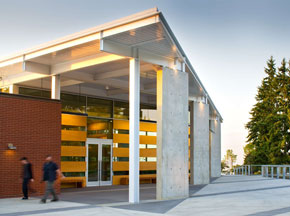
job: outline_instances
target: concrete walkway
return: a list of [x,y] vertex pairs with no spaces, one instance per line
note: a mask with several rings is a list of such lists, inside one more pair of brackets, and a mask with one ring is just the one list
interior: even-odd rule
[[[19,198],[7,199],[0,199],[0,216],[30,215],[37,216],[65,216],[122,215],[184,215],[188,216],[193,215],[204,215],[208,216],[231,215],[265,216],[272,215],[290,215],[290,180],[264,178],[259,176],[224,176],[215,180],[211,184],[204,186],[198,186],[190,187],[190,197],[186,199],[165,201],[155,201],[152,197],[154,197],[155,189],[153,185],[146,185],[141,187],[141,195],[143,199],[141,203],[137,205],[132,205],[125,202],[128,191],[127,187],[112,187],[108,190],[98,188],[94,190],[90,189],[76,191],[72,190],[66,192],[61,195],[61,201],[55,203],[39,204],[39,199],[35,198],[25,201],[20,200]],[[109,197],[117,197],[117,200]],[[114,201],[120,200],[119,203]]]

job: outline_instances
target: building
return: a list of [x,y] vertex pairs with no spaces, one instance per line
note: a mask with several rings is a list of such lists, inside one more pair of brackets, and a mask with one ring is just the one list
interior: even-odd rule
[[[0,99],[1,119],[0,132],[1,175],[6,177],[0,179],[0,197],[16,196],[20,192],[18,184],[13,181],[21,170],[17,168],[20,156],[27,156],[33,162],[37,178],[41,178],[41,165],[46,154],[51,154],[60,165],[66,177],[62,182],[62,187],[121,184],[129,184],[129,201],[133,203],[139,202],[139,182],[156,183],[157,191],[157,200],[188,197],[189,184],[208,184],[211,177],[219,177],[221,172],[221,126],[222,118],[186,56],[161,12],[154,8],[53,41],[0,60]],[[42,186],[36,183],[35,187],[41,191]]]

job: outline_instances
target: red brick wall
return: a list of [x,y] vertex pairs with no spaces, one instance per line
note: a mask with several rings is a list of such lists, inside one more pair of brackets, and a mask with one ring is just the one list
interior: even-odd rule
[[[42,194],[44,190],[44,183],[40,183],[42,176],[42,168],[46,155],[51,154],[55,162],[60,166],[61,140],[61,103],[58,101],[41,99],[37,99],[21,96],[5,94],[0,94],[0,198],[7,197],[13,197],[22,196],[20,176],[21,176],[22,166],[19,160],[22,157],[27,157],[32,164],[35,182],[31,184],[32,188],[36,190],[36,195]],[[18,149],[14,150],[8,150],[7,143],[11,143]],[[58,192],[60,187],[57,185]]]

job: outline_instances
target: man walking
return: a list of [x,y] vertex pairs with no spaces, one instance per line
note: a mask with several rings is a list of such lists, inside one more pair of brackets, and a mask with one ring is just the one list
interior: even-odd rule
[[53,202],[58,201],[58,198],[55,192],[54,187],[54,183],[57,178],[57,175],[62,177],[62,178],[64,177],[57,165],[57,164],[52,161],[52,157],[53,156],[49,155],[46,157],[46,161],[43,167],[43,182],[44,180],[46,184],[46,188],[45,193],[41,201],[39,202],[44,203],[46,203],[46,200],[51,192],[53,198],[51,201]]
[[34,181],[32,171],[32,166],[31,164],[26,157],[22,157],[20,160],[23,165],[22,176],[22,186],[23,196],[22,200],[27,200],[28,198],[28,186],[30,181],[32,182]]

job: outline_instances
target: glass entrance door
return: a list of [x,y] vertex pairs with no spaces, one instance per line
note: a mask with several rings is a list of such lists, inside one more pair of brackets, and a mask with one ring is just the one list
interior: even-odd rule
[[98,139],[89,139],[88,137],[87,142],[87,186],[94,186],[111,185],[112,183],[112,140]]

